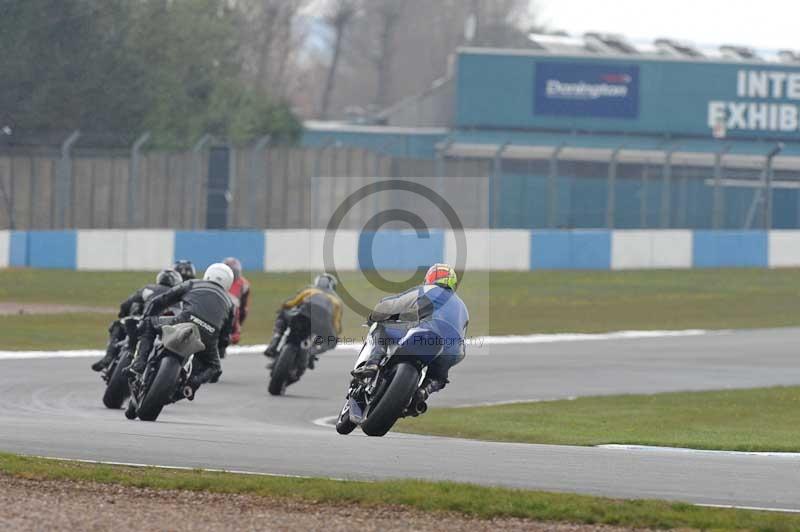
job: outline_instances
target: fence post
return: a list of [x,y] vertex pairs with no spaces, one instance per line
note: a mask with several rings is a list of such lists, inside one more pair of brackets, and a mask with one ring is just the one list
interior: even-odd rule
[[202,199],[201,191],[202,187],[202,166],[203,162],[201,156],[202,151],[211,140],[212,136],[206,132],[195,144],[192,149],[195,168],[196,181],[194,189],[195,189],[192,211],[192,229],[196,230],[199,224],[200,208],[200,203]]
[[492,174],[489,183],[489,201],[488,224],[490,229],[496,227],[496,213],[497,209],[496,202],[496,189],[497,185],[496,181],[502,179],[502,155],[510,143],[510,141],[507,141],[500,145],[494,154],[493,161]]
[[665,159],[665,163],[662,175],[661,213],[660,220],[660,225],[662,229],[670,228],[671,208],[671,191],[672,169],[672,159],[674,154],[681,146],[674,146],[666,151]]
[[773,209],[772,190],[773,164],[774,157],[778,155],[783,149],[784,145],[783,143],[779,143],[767,154],[765,172],[765,192],[764,229],[769,232],[772,228]]
[[135,141],[131,149],[128,186],[127,211],[127,227],[130,229],[134,227],[134,216],[136,205],[136,195],[138,191],[139,183],[140,160],[141,156],[141,149],[149,140],[151,135],[150,132],[145,132]]
[[609,168],[607,184],[606,224],[607,229],[613,229],[615,225],[615,202],[616,196],[615,191],[617,172],[617,163],[619,154],[625,145],[621,145],[613,150],[609,163]]
[[558,207],[558,190],[557,186],[558,170],[558,163],[560,154],[567,143],[563,142],[555,147],[551,155],[549,163],[548,186],[548,217],[547,226],[551,229],[555,228],[557,223]]
[[75,130],[62,144],[61,149],[61,156],[57,168],[57,175],[58,189],[56,199],[57,218],[60,228],[66,228],[66,211],[67,203],[70,199],[72,183],[72,169],[71,152],[72,148],[81,135],[79,130]]
[[[436,182],[435,180],[436,191],[440,196],[445,197],[445,185],[444,187],[445,172],[444,161],[446,152],[448,151],[453,143],[452,137],[448,137],[444,142],[436,145],[435,152],[435,174]],[[440,212],[441,218],[440,222],[442,228],[447,227],[447,221],[443,212]]]
[[[314,171],[315,175],[313,176],[310,184],[311,188],[311,209],[312,213],[311,228],[316,229],[319,223],[319,202],[321,182],[321,174],[322,157],[327,149],[333,145],[337,144],[336,139],[331,138],[326,141],[316,152],[314,167]],[[315,185],[313,182],[314,178],[320,181],[320,182]]]
[[258,224],[257,218],[258,204],[258,198],[255,192],[258,183],[259,173],[259,155],[263,155],[265,149],[271,139],[271,135],[265,135],[256,141],[250,151],[249,164],[249,169],[248,200],[248,207],[249,213],[248,220],[251,228],[256,228]]
[[722,182],[722,160],[724,156],[730,149],[730,145],[725,145],[715,153],[713,194],[712,217],[712,229],[720,229],[722,225],[724,214]]

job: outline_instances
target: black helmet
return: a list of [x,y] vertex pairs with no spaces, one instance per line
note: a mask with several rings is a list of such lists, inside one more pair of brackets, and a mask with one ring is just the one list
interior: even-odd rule
[[182,277],[176,270],[172,269],[164,269],[157,274],[156,281],[157,284],[169,287],[174,287],[182,282]]
[[314,286],[322,290],[331,291],[335,291],[338,284],[337,280],[332,274],[324,273],[317,276],[314,280]]
[[196,278],[196,270],[192,262],[188,260],[180,260],[175,262],[173,269],[179,273],[183,281]]

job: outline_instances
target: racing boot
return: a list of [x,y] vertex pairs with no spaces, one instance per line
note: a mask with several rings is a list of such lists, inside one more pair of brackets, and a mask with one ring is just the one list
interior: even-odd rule
[[154,339],[147,335],[142,335],[135,352],[132,363],[130,365],[126,370],[127,375],[130,377],[135,377],[139,378],[144,372],[147,362],[148,357],[154,341]]
[[384,354],[380,351],[374,351],[363,365],[353,370],[351,374],[353,377],[365,379],[371,379],[376,375],[379,369],[379,365]]
[[416,391],[414,398],[414,403],[420,405],[426,402],[430,395],[444,388],[448,381],[441,381],[433,379],[426,379],[422,386]]
[[106,353],[102,358],[91,365],[91,369],[96,372],[104,371],[108,366],[112,363],[118,352],[117,346],[113,343],[109,343]]
[[275,358],[277,355],[277,348],[281,338],[282,334],[275,333],[271,339],[268,345],[263,354],[268,358]]

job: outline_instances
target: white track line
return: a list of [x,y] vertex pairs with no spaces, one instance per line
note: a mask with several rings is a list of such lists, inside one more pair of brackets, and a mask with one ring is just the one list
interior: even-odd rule
[[[151,468],[167,470],[196,471],[256,476],[304,479],[317,479],[321,478],[343,482],[350,482],[354,480],[334,477],[320,477],[247,471],[179,466],[173,466],[107,461],[40,456],[32,457],[65,462],[74,462],[98,465],[106,465],[139,468]],[[800,509],[793,509],[770,507],[744,506],[715,504],[691,503],[693,506],[713,508],[786,513],[800,513]],[[358,479],[357,482],[376,482],[373,480],[368,480]],[[334,421],[337,416],[333,416]],[[328,418],[320,418],[323,420]]]
[[725,455],[742,456],[753,456],[791,459],[800,460],[800,453],[794,452],[772,452],[713,450],[658,446],[635,445],[613,444],[604,444],[595,446],[598,448],[615,450],[639,452],[665,452],[672,453],[693,454],[714,455],[721,456]]
[[[671,331],[667,330],[657,331],[623,331],[593,334],[571,333],[473,337],[469,338],[466,344],[474,349],[494,345],[520,345],[563,342],[612,340],[697,336],[715,333],[723,333],[728,331],[710,331],[693,329]],[[81,350],[27,351],[0,351],[0,361],[5,360],[99,357],[106,353],[102,350],[88,349]],[[260,354],[266,349],[266,343],[247,346],[233,346],[228,349],[228,353],[232,355],[251,354]],[[348,354],[361,349],[361,342],[340,345],[331,353]],[[473,350],[470,355],[477,355],[481,352]]]
[[744,506],[713,504],[694,504],[694,506],[711,508],[732,509],[755,511],[778,512],[781,513],[800,513],[800,509],[774,508],[766,507]]
[[324,478],[337,481],[347,481],[347,479],[332,477],[316,477],[301,475],[284,474],[222,469],[204,468],[181,466],[173,466],[123,462],[77,459],[34,455],[33,457],[51,460],[67,462],[75,462],[98,465],[104,465],[119,466],[139,468],[150,468],[170,470],[197,471],[220,473],[226,473],[242,475],[248,475],[287,478],[307,479]]
[[315,425],[326,428],[329,428],[335,425],[338,416],[334,415],[335,416],[328,416],[316,419],[311,422]]

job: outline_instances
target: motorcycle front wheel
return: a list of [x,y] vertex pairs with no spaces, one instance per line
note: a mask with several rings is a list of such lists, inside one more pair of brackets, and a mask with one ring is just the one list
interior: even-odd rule
[[298,353],[298,347],[289,343],[286,343],[277,358],[272,369],[268,389],[269,393],[276,396],[283,395],[290,381],[292,368],[294,367],[296,358]]
[[117,409],[121,408],[125,400],[130,394],[128,379],[124,373],[124,369],[131,364],[131,359],[130,352],[125,348],[110,377],[103,395],[103,402],[106,407],[110,409]]

